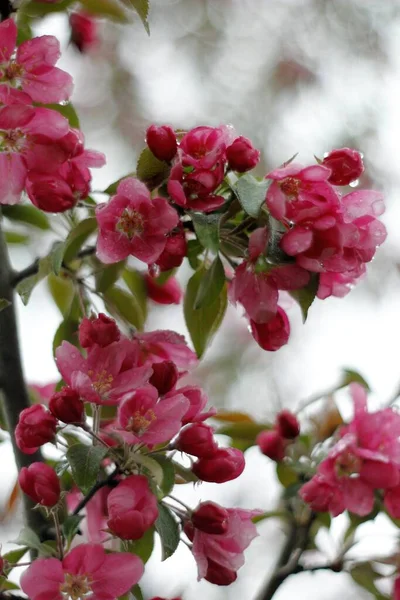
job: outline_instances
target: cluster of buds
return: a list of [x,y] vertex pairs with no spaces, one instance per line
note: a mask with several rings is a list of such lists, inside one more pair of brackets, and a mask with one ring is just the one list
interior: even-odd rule
[[260,432],[255,440],[262,453],[274,461],[279,462],[283,460],[286,454],[287,448],[298,436],[300,432],[300,425],[296,416],[288,410],[283,410],[277,415],[275,424],[271,430],[267,430]]

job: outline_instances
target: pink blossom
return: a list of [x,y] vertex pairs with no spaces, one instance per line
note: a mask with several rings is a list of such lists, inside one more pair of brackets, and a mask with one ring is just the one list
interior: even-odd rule
[[123,395],[144,385],[148,380],[152,372],[150,367],[144,366],[138,366],[137,361],[138,356],[133,345],[127,340],[121,340],[108,345],[104,348],[97,346],[92,349],[87,358],[83,357],[75,346],[65,341],[56,349],[56,359],[58,368],[65,382],[80,395],[83,400],[99,404],[117,404]]
[[142,475],[131,475],[118,484],[109,494],[107,502],[109,517],[108,526],[114,534],[123,539],[127,539],[134,540],[139,539],[143,536],[144,532],[152,526],[158,517],[158,512],[157,499],[151,491],[149,486],[148,479]]
[[161,362],[153,363],[152,366],[153,373],[148,382],[157,389],[160,396],[163,396],[173,389],[174,389],[179,377],[178,369],[172,361],[163,361]]
[[165,305],[174,304],[180,304],[183,296],[182,288],[175,277],[170,277],[167,281],[162,284],[157,283],[157,280],[148,275],[145,278],[148,297],[153,301],[159,304]]
[[107,554],[101,544],[81,544],[69,552],[62,561],[55,558],[42,559],[36,559],[21,576],[21,587],[31,600],[62,600],[66,597],[77,598],[85,598],[90,594],[90,600],[115,600],[130,590],[142,577],[144,569],[141,559],[130,553],[114,553]]
[[[174,391],[173,393],[178,392],[186,397],[189,402],[189,407],[182,420],[183,424],[202,422],[215,415],[217,411],[213,406],[206,410],[208,402],[208,398],[204,390],[197,386],[191,386],[189,385]],[[167,393],[166,397],[168,397]]]
[[18,481],[23,492],[29,496],[33,501],[47,507],[51,507],[58,503],[60,496],[60,482],[54,469],[45,463],[40,462],[36,462],[29,465],[29,467],[23,467],[19,473]]
[[32,454],[37,451],[40,446],[54,440],[56,432],[57,420],[42,404],[36,404],[21,411],[15,431],[15,437],[17,445],[24,454]]
[[29,384],[29,391],[33,391],[34,395],[37,396],[40,402],[47,405],[50,399],[55,392],[56,387],[56,383],[50,383],[45,385],[35,384]]
[[226,154],[229,166],[232,170],[242,173],[254,168],[258,163],[260,159],[260,151],[256,149],[248,139],[242,136],[240,136],[234,140],[232,144],[226,149]]
[[1,45],[0,56],[2,81],[12,88],[20,89],[28,94],[34,102],[55,103],[68,100],[72,92],[73,84],[71,76],[64,71],[54,66],[60,56],[60,49],[58,40],[53,36],[40,36],[24,42],[16,49],[15,59],[13,55],[16,46],[17,28],[14,21],[10,18],[0,24],[0,33]]
[[146,136],[146,141],[149,148],[156,158],[162,161],[170,162],[174,157],[177,151],[177,141],[175,133],[173,129],[167,125],[161,126],[152,125],[147,129]]
[[[101,543],[106,539],[107,535],[106,531],[108,514],[107,505],[107,500],[108,496],[111,491],[110,487],[104,486],[96,492],[86,505],[85,510],[86,514],[85,518],[80,525],[80,529],[82,530],[85,537],[92,543]],[[75,510],[79,503],[84,497],[78,488],[73,488],[66,496],[68,510],[71,512]]]
[[150,447],[168,441],[177,434],[182,425],[182,419],[189,406],[189,402],[184,395],[174,392],[167,397],[159,400],[158,390],[151,385],[147,386],[125,396],[118,409],[118,420],[120,427],[130,434],[128,438],[130,444],[143,443]]
[[[299,493],[302,498],[310,507],[314,512],[330,512],[332,516],[336,516],[342,513],[346,507],[341,488],[337,487],[336,482],[326,478],[320,474],[316,474],[310,481],[303,485]],[[370,493],[368,492],[367,515],[369,510],[370,499]]]
[[333,150],[323,159],[322,164],[330,169],[331,173],[328,180],[331,184],[340,186],[343,185],[347,185],[353,181],[357,180],[364,171],[364,166],[360,153],[353,149],[347,148]]
[[209,561],[214,561],[221,569],[228,569],[236,572],[244,563],[244,551],[258,534],[256,527],[252,521],[253,517],[261,513],[258,511],[252,511],[240,509],[226,509],[227,515],[226,529],[224,533],[216,534],[207,533],[194,527],[193,536],[193,544],[192,551],[197,563],[198,571],[198,580],[206,577],[208,568]]
[[216,166],[217,163],[226,161],[226,147],[233,141],[234,133],[231,127],[222,126],[214,128],[205,126],[200,126],[191,130],[185,134],[180,143],[180,152],[182,156],[182,165],[194,167],[196,170],[201,169],[209,170]]
[[275,430],[266,430],[259,433],[256,438],[256,442],[260,449],[263,454],[272,460],[277,462],[281,462],[285,456],[287,443],[281,433]]
[[167,330],[155,330],[155,331],[143,333],[136,333],[133,339],[138,348],[140,355],[140,364],[151,364],[155,362],[160,362],[165,360],[169,360],[175,363],[177,367],[184,368],[197,364],[197,359],[196,355],[188,346],[184,336],[173,331]]
[[156,264],[162,272],[170,270],[181,265],[187,253],[187,243],[183,224],[179,223],[178,228],[170,232],[167,236],[165,248],[157,260]]
[[71,13],[69,19],[71,30],[71,41],[81,53],[85,53],[96,47],[98,43],[98,24],[91,14],[81,10],[82,11]]
[[239,449],[233,448],[218,448],[210,458],[199,458],[193,465],[192,469],[194,474],[203,481],[218,483],[223,483],[235,479],[241,475],[245,467],[245,461],[243,453]]
[[187,209],[205,212],[210,212],[220,207],[225,201],[224,197],[214,193],[223,180],[224,176],[224,168],[223,163],[218,163],[211,169],[199,169],[186,172],[182,163],[177,160],[171,170],[167,185],[169,194],[174,202],[178,205]]
[[394,584],[392,596],[392,600],[400,600],[400,577],[396,577]]
[[99,236],[97,246],[97,256],[103,263],[113,263],[124,259],[131,255],[149,264],[157,260],[164,249],[166,244],[166,235],[177,225],[179,218],[176,212],[164,198],[151,198],[149,191],[144,184],[133,178],[127,178],[119,184],[116,195],[112,197],[108,203],[100,205],[96,210],[96,216],[99,226]]
[[317,297],[321,299],[325,299],[330,296],[338,297],[341,298],[347,295],[358,281],[365,275],[366,269],[365,264],[361,263],[357,268],[352,271],[346,271],[342,273],[328,272],[320,274],[319,283],[317,294]]
[[79,325],[79,341],[82,348],[86,348],[89,350],[97,346],[105,347],[116,341],[119,341],[121,334],[115,320],[109,317],[103,313],[99,313],[97,318],[84,318]]
[[277,351],[288,342],[290,334],[290,324],[286,312],[280,307],[278,307],[277,312],[274,318],[266,323],[257,323],[250,319],[250,327],[253,337],[261,348],[267,351]]

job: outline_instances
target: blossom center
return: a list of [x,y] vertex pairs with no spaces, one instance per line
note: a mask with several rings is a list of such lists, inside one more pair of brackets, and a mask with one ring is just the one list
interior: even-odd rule
[[0,131],[0,147],[1,151],[6,152],[20,152],[25,145],[25,134],[20,130],[17,129],[13,130],[6,130]]
[[114,377],[110,374],[104,369],[96,373],[92,370],[88,372],[88,374],[92,381],[92,386],[95,391],[100,395],[106,394],[110,391]]
[[82,575],[75,575],[67,573],[65,575],[64,583],[60,587],[60,591],[64,598],[70,598],[73,600],[81,600],[86,598],[92,592],[90,584],[91,584],[91,579],[86,574]]
[[20,86],[22,77],[25,71],[23,66],[12,61],[6,68],[4,72],[4,79],[8,82],[15,87]]
[[362,463],[361,459],[357,456],[351,452],[347,452],[340,455],[335,462],[335,467],[336,473],[338,477],[349,477],[353,475],[358,475],[360,471]]
[[299,180],[292,177],[288,177],[284,179],[279,183],[279,184],[283,193],[287,196],[290,197],[297,198],[299,192],[300,182]]
[[134,237],[143,233],[144,229],[144,221],[143,217],[139,212],[126,208],[122,213],[119,219],[116,227],[118,231],[130,239]]
[[156,416],[153,410],[149,409],[143,415],[140,411],[136,411],[129,419],[128,426],[127,428],[132,432],[139,436],[143,434],[149,427],[154,420],[156,420]]

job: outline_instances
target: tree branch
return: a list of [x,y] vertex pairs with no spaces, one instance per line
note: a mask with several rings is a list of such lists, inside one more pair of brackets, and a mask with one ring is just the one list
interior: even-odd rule
[[[0,298],[8,301],[9,305],[0,312],[0,387],[2,394],[4,412],[11,438],[16,463],[18,471],[34,462],[43,460],[39,452],[29,455],[22,453],[16,444],[14,432],[17,424],[19,415],[22,410],[30,406],[29,397],[24,380],[19,346],[13,289],[11,282],[12,271],[3,232],[0,224]],[[48,524],[41,511],[33,510],[34,503],[23,493],[25,521],[40,537],[45,534]]]
[[93,497],[97,491],[103,487],[108,486],[112,487],[118,482],[115,482],[115,478],[120,471],[117,467],[107,478],[95,484],[88,493],[75,508],[72,514],[77,516],[79,513]]
[[10,0],[0,0],[0,21],[3,21],[10,17],[11,14],[15,11]]

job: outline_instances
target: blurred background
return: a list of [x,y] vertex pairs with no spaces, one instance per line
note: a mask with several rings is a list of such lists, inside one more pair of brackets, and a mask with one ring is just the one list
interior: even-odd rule
[[[240,409],[262,420],[272,420],[281,407],[295,408],[314,393],[335,387],[343,367],[358,370],[372,387],[371,406],[380,406],[394,397],[400,384],[400,237],[398,233],[400,177],[400,0],[150,0],[150,38],[139,21],[123,27],[106,21],[101,26],[101,43],[95,51],[81,56],[69,43],[67,17],[56,15],[39,22],[36,34],[51,33],[60,37],[64,55],[58,65],[73,74],[76,86],[72,100],[78,111],[88,147],[105,152],[108,166],[94,173],[93,190],[100,190],[135,168],[135,162],[143,146],[145,130],[152,123],[172,125],[177,128],[231,123],[240,135],[248,136],[263,154],[257,173],[261,176],[298,152],[298,161],[306,164],[333,148],[352,146],[364,154],[366,169],[359,185],[385,191],[387,210],[383,218],[388,230],[388,239],[368,268],[368,276],[346,298],[315,301],[303,326],[298,306],[286,301],[293,331],[288,345],[276,353],[266,353],[256,346],[239,311],[230,307],[222,327],[193,378],[206,389],[213,405],[227,409]],[[259,524],[259,536],[249,548],[237,582],[228,588],[218,588],[206,582],[196,583],[196,565],[185,547],[162,565],[158,548],[149,562],[143,584],[146,597],[182,595],[183,600],[252,600],[273,568],[284,537],[280,522],[270,519]],[[44,285],[35,289],[28,307],[19,306],[22,352],[28,382],[44,384],[58,379],[52,356],[52,338],[61,318]],[[195,490],[180,488],[181,497],[191,503],[211,497],[225,505],[274,510],[280,493],[272,463],[253,447],[246,452],[247,467],[240,479],[221,486],[205,484]],[[290,577],[273,598],[285,600],[296,596],[310,600],[371,597],[354,584],[349,575],[321,572]],[[397,544],[396,530],[382,517],[362,527],[354,553],[359,556],[390,552]],[[172,328],[186,334],[181,307],[152,307],[147,328]],[[330,560],[346,524],[345,517],[336,519],[331,532],[319,531],[317,544]],[[11,255],[16,268],[21,268],[46,251],[39,237],[29,246],[16,248]],[[1,448],[0,473],[4,498],[14,482],[11,449],[6,441]],[[0,538],[7,549],[6,541],[15,537],[21,524],[18,515],[1,523]],[[341,393],[340,406],[347,417],[352,409],[346,393]],[[189,276],[189,270],[181,269],[182,281]]]

